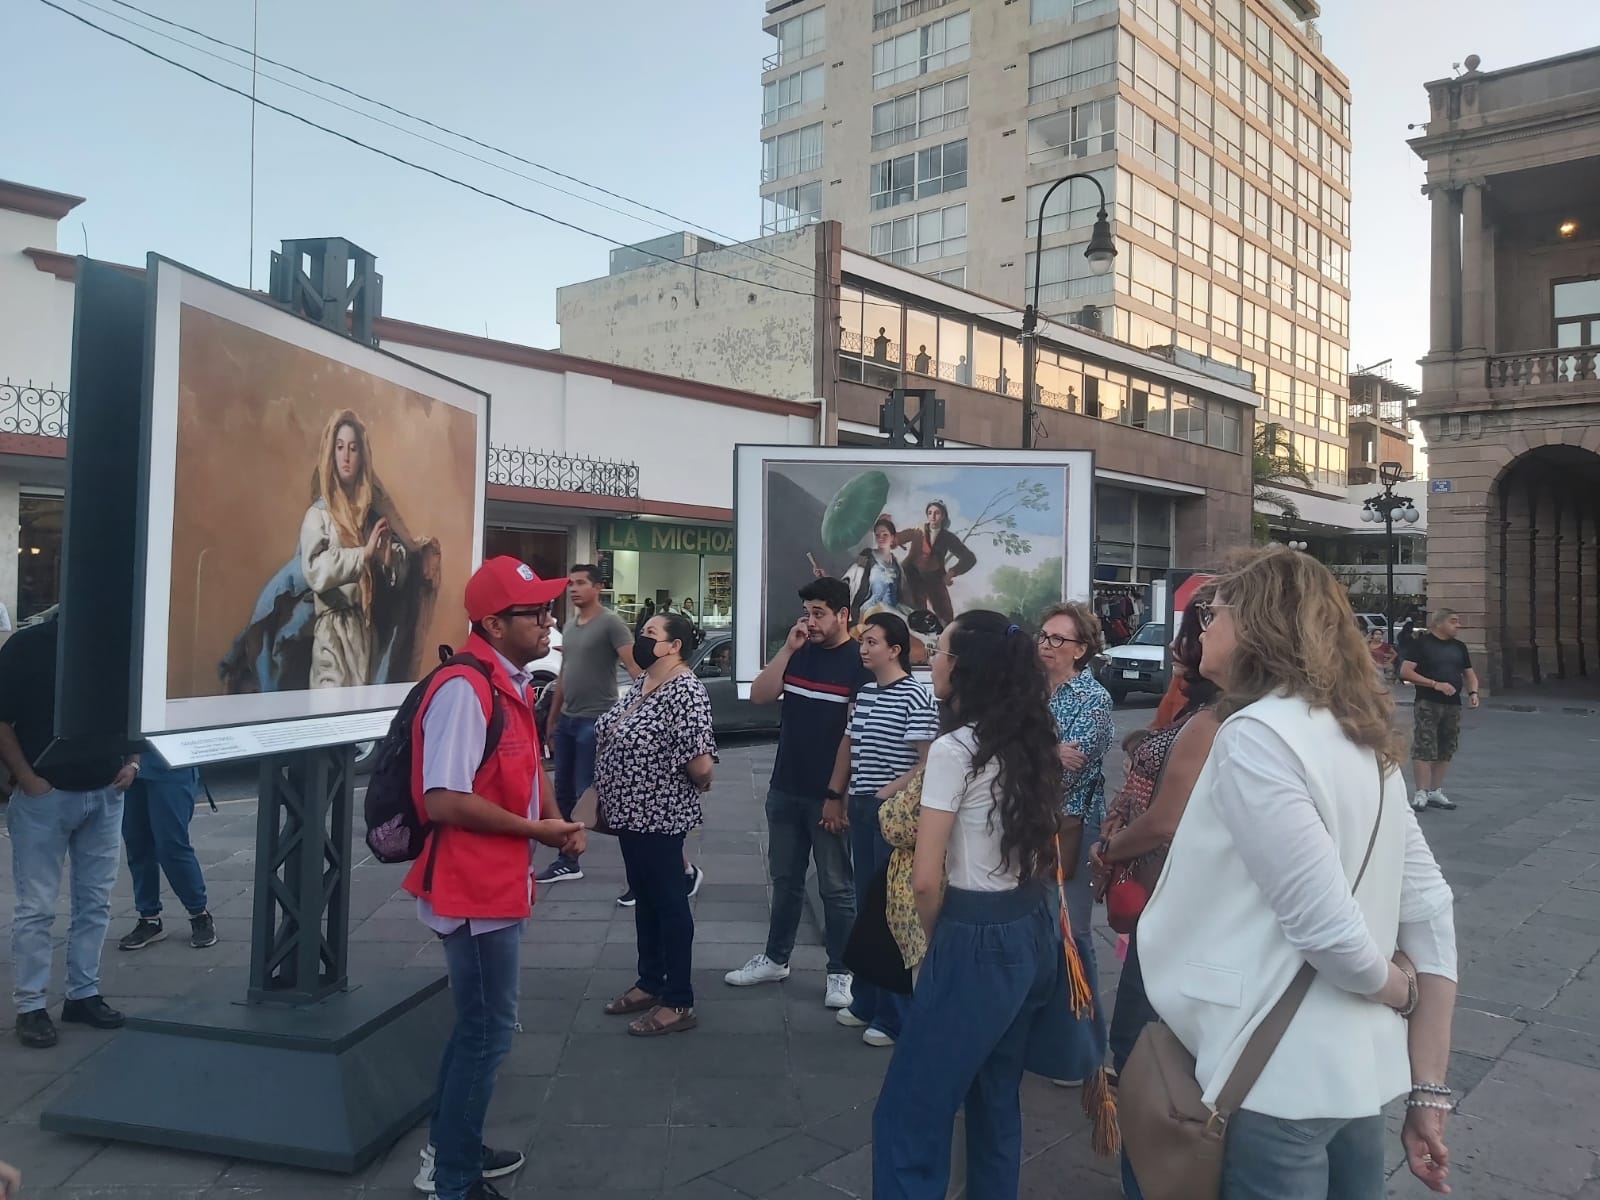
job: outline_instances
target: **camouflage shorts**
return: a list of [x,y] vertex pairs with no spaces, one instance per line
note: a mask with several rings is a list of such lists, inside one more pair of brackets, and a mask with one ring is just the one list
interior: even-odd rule
[[1421,762],[1450,762],[1458,749],[1462,715],[1460,706],[1419,700],[1414,704],[1413,758]]

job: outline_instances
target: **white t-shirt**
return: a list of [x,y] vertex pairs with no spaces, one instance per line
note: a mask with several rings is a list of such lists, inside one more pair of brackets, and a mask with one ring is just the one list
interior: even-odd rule
[[995,796],[999,772],[998,762],[991,761],[974,778],[971,765],[976,742],[970,725],[937,738],[931,746],[924,777],[921,799],[923,807],[957,814],[946,854],[946,869],[950,887],[979,892],[996,892],[1016,889],[1020,881],[1015,868],[1006,868],[1001,851],[1001,831]]

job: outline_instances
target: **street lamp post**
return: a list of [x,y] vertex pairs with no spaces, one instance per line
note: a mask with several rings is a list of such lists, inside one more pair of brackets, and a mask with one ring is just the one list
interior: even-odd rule
[[1034,426],[1037,329],[1038,317],[1037,307],[1040,285],[1044,212],[1054,191],[1071,180],[1084,179],[1093,183],[1100,195],[1100,206],[1085,253],[1092,274],[1103,275],[1111,269],[1118,251],[1110,229],[1105,191],[1099,180],[1088,173],[1074,173],[1059,178],[1050,185],[1040,204],[1036,232],[1035,264],[1032,300],[1026,304],[1019,339],[1024,351],[1023,370],[1023,415],[1022,448],[1032,448],[1034,444]]
[[1385,638],[1392,646],[1394,638],[1394,572],[1396,556],[1394,525],[1397,520],[1407,525],[1414,524],[1419,518],[1419,513],[1410,499],[1395,494],[1394,486],[1406,479],[1403,464],[1391,461],[1379,464],[1379,477],[1384,486],[1383,492],[1364,501],[1362,520],[1370,522],[1383,521],[1386,534],[1386,577]]

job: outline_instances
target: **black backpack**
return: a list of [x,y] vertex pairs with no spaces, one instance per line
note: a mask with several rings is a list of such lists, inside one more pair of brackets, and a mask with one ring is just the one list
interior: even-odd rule
[[500,696],[492,686],[492,669],[470,653],[455,654],[449,646],[440,646],[441,664],[413,686],[392,720],[388,732],[378,746],[365,794],[364,815],[367,827],[365,841],[374,858],[383,863],[411,862],[420,856],[431,828],[413,795],[413,731],[417,714],[436,675],[443,671],[466,666],[491,680],[491,710],[486,733],[483,763],[496,751],[504,728],[505,716]]

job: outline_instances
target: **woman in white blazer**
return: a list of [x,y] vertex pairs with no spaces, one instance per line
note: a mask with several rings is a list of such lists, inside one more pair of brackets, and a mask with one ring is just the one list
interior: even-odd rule
[[[1305,962],[1316,968],[1315,980],[1264,1071],[1226,1127],[1223,1200],[1381,1200],[1385,1193],[1382,1107],[1401,1096],[1408,1097],[1402,1138],[1412,1172],[1433,1190],[1445,1191],[1449,1160],[1443,1133],[1452,1098],[1445,1084],[1457,971],[1451,895],[1406,800],[1389,691],[1377,678],[1345,595],[1327,569],[1305,554],[1278,547],[1249,553],[1216,582],[1216,598],[1201,614],[1204,675],[1221,686],[1220,727],[1138,931],[1144,979],[1151,1005],[1193,1055],[1206,1103],[1214,1103],[1250,1035]],[[1351,891],[1370,842],[1372,858],[1359,887]]]

